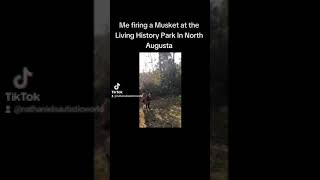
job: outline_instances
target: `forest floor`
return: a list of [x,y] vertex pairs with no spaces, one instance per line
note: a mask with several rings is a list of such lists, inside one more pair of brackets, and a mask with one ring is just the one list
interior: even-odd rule
[[109,180],[109,165],[107,161],[106,152],[106,132],[101,123],[101,119],[97,119],[95,123],[95,155],[94,159],[95,163],[95,180]]
[[211,143],[210,152],[210,179],[213,180],[228,180],[228,148],[226,145],[220,144],[215,144]]
[[96,149],[95,152],[95,179],[98,180],[109,180],[109,176],[107,167],[108,167],[107,161],[106,160],[105,153],[104,149],[100,147],[101,148]]
[[155,99],[151,101],[150,107],[150,111],[143,110],[142,104],[140,105],[139,120],[139,124],[140,128],[180,128],[181,126],[181,97],[179,96],[177,97],[163,97],[155,98]]
[[215,123],[215,127],[219,128],[215,128],[216,136],[211,138],[210,151],[210,174],[211,180],[228,180],[228,113],[222,112],[215,112],[214,115]]

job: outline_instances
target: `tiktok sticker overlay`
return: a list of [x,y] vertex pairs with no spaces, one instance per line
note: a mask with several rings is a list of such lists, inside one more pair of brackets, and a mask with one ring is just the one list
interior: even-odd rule
[[33,73],[29,71],[30,70],[26,67],[24,67],[23,70],[22,75],[20,74],[16,75],[13,80],[13,86],[14,84],[15,88],[20,89],[25,89],[27,87],[28,83],[28,78],[33,76]]
[[[40,102],[40,94],[35,92],[31,92],[21,91],[27,88],[29,84],[29,80],[34,76],[33,72],[27,67],[22,67],[22,73],[14,76],[12,80],[13,85],[18,91],[12,92],[5,92],[6,101],[7,103],[3,111],[6,114],[14,114],[16,115],[24,113],[100,113],[104,112],[104,106],[89,107],[75,106],[62,106],[48,105],[36,106],[36,102]],[[119,82],[115,87],[115,90],[118,90],[120,86]],[[35,102],[34,104],[27,103],[27,105],[21,102],[31,102],[31,103]]]
[[9,92],[5,92],[5,94],[4,94],[7,104],[3,107],[5,107],[4,112],[6,114],[11,114],[13,108],[11,103],[14,102],[39,102],[40,100],[40,94],[39,94],[35,92],[31,92],[21,91],[27,89],[30,80],[34,75],[34,73],[27,67],[22,67],[22,72],[14,76],[12,79],[13,86],[15,87],[16,91]]
[[120,83],[117,83],[113,86],[114,90],[111,90],[111,98],[126,97],[141,97],[141,95],[131,95],[123,94],[125,93],[121,90],[120,89]]
[[28,69],[30,68],[24,67],[22,69],[22,74],[18,74],[13,77],[13,84],[16,89],[19,90],[19,92],[6,92],[5,94],[7,103],[8,102],[39,102],[40,100],[40,94],[39,94],[35,92],[31,93],[25,92],[21,92],[20,90],[26,89],[28,86],[29,79],[33,77],[33,72],[32,72]]

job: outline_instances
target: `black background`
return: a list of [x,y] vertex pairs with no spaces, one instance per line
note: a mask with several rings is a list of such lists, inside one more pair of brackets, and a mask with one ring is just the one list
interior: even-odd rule
[[[1,19],[2,23],[1,44],[1,63],[0,67],[1,77],[1,99],[0,103],[1,111],[0,131],[1,135],[1,162],[3,179],[16,179],[20,176],[32,179],[93,179],[93,150],[94,144],[93,133],[93,115],[89,114],[31,114],[11,115],[3,114],[6,104],[5,92],[16,91],[37,92],[40,96],[40,102],[30,103],[19,103],[23,105],[48,106],[54,105],[59,106],[91,106],[93,99],[93,1],[36,1],[30,2],[17,1],[13,2],[1,3]],[[15,75],[21,73],[23,65],[33,72],[33,75],[26,90],[17,90],[13,87],[12,80]],[[13,107],[17,103],[10,103]]]
[[[139,129],[139,98],[117,98],[111,100],[111,179],[124,179],[128,175],[134,179],[172,178],[183,179],[194,176],[198,179],[209,179],[209,79],[209,1],[160,1],[156,2],[144,1],[121,1],[111,0],[111,88],[117,83],[121,84],[120,89],[126,94],[139,94],[139,52],[152,52],[156,50],[145,49],[146,43],[173,43],[173,49],[162,49],[158,51],[169,52],[181,52],[182,72],[182,129]],[[132,33],[141,31],[152,33],[156,31],[118,29],[119,22],[140,22],[145,23],[164,22],[195,22],[200,24],[200,30],[192,30],[191,32],[201,31],[204,35],[204,39],[187,39],[149,40],[137,39],[133,40],[115,38],[115,32],[123,32]],[[161,30],[170,33],[172,29]]]

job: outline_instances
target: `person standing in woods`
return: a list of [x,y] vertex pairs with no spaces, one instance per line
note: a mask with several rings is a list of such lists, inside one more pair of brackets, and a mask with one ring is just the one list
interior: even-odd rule
[[142,94],[142,99],[141,97],[143,108],[144,109],[146,109],[146,101],[147,97],[146,99],[146,94],[144,91]]
[[151,94],[150,92],[149,92],[146,98],[146,108],[148,111],[151,110],[150,108]]

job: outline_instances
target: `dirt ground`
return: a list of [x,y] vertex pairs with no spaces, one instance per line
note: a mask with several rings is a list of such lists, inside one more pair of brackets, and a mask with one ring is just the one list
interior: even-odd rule
[[228,148],[226,145],[220,144],[213,144],[212,142],[210,149],[210,179],[213,180],[228,180]]
[[152,100],[150,106],[151,110],[149,111],[143,109],[142,104],[140,104],[139,115],[139,127],[142,128],[181,128],[181,97],[179,96],[177,97],[163,97]]

